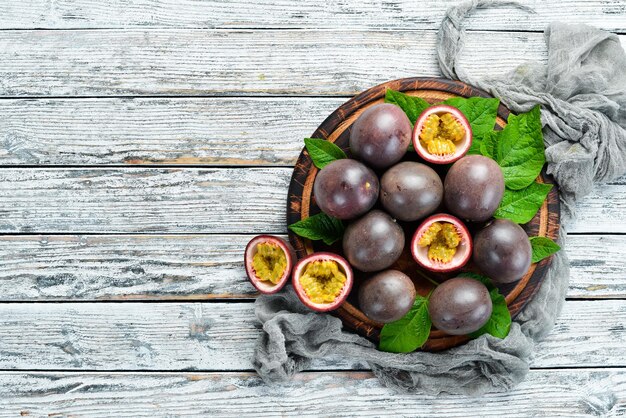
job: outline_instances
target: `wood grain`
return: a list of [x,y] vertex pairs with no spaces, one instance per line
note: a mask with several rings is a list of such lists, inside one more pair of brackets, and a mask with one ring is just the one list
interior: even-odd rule
[[[249,283],[243,268],[243,250],[251,235],[125,235],[121,236],[63,235],[48,236],[44,235],[21,236],[0,236],[0,301],[61,301],[118,300],[207,299],[254,298],[257,292]],[[626,242],[626,236],[571,235],[567,242],[567,252],[571,262],[571,275],[568,297],[596,299],[613,298],[626,298],[626,261],[622,255]]]
[[[0,33],[0,96],[58,96],[227,95],[286,94],[351,95],[387,80],[415,76],[437,76],[439,72],[435,57],[436,32],[430,31],[389,31],[347,32],[320,30],[282,31],[228,30],[158,30],[4,31]],[[466,49],[459,60],[473,76],[499,75],[528,60],[546,60],[546,53],[542,33],[472,32],[468,34]],[[621,36],[622,44],[626,43],[626,36]]]
[[[82,28],[181,27],[188,28],[274,28],[385,29],[405,30],[410,29],[437,29],[447,8],[458,3],[454,0],[398,0],[391,2],[372,0],[359,1],[355,0],[332,1],[312,0],[305,2],[262,0],[251,2],[240,0],[213,0],[200,2],[192,0],[119,0],[104,2],[96,0],[31,0],[27,2],[0,2],[0,28]],[[476,12],[466,25],[470,28],[488,30],[543,30],[548,23],[555,20],[592,24],[608,30],[625,31],[626,24],[623,18],[626,7],[621,1],[581,0],[551,0],[543,1],[523,0],[519,3],[535,8],[536,14],[530,14],[510,9],[483,10]]]
[[[0,304],[0,369],[21,370],[191,370],[218,371],[252,369],[252,353],[261,329],[254,315],[254,305],[250,303],[117,303],[104,302],[100,303],[74,303],[52,304],[38,303]],[[532,367],[626,367],[626,300],[604,300],[599,301],[568,301],[553,333],[537,345]],[[330,358],[312,365],[312,369],[362,369],[368,367],[357,359]]]
[[510,393],[476,398],[446,395],[432,396],[399,394],[384,388],[370,372],[300,373],[291,382],[267,387],[256,374],[249,373],[214,374],[210,373],[117,373],[113,374],[91,373],[34,373],[20,372],[0,374],[0,417],[31,416],[85,416],[96,417],[127,416],[140,417],[197,415],[216,417],[324,416],[365,417],[390,416],[466,417],[470,409],[472,416],[491,417],[514,417],[543,416],[556,417],[621,416],[626,413],[626,369],[583,369],[578,371],[566,370],[553,371],[531,370],[526,380]]

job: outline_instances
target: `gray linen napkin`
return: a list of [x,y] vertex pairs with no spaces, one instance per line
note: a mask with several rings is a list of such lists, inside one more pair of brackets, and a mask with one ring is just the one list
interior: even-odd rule
[[[499,2],[488,0],[474,0],[449,9],[439,32],[437,49],[441,71],[448,78],[459,79],[490,92],[515,112],[529,111],[535,104],[541,104],[548,171],[558,182],[561,194],[563,220],[565,224],[573,218],[575,201],[590,192],[594,183],[610,181],[626,172],[626,55],[615,35],[584,25],[550,24],[545,33],[549,61],[522,65],[503,78],[475,79],[461,68],[457,61],[462,49],[464,33],[461,27],[464,18],[475,9],[493,7],[512,6],[529,10],[513,2]],[[311,359],[330,356],[366,361],[383,384],[404,392],[436,394],[443,393],[474,395],[490,392],[507,391],[523,380],[527,372],[534,345],[551,330],[564,302],[569,278],[569,264],[564,252],[558,252],[538,293],[517,317],[507,338],[501,340],[488,335],[484,335],[461,346],[438,353],[416,352],[408,354],[381,353],[369,340],[342,329],[341,320],[332,316],[312,313],[300,303],[290,287],[279,294],[259,297],[256,302],[256,315],[264,327],[254,352],[254,367],[266,382],[283,381],[309,365]],[[563,247],[565,234],[561,232],[559,241]]]

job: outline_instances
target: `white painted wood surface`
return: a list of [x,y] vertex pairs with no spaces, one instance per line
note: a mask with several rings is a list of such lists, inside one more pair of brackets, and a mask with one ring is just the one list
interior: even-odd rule
[[[254,292],[242,272],[242,248],[249,238],[258,232],[286,233],[284,208],[291,171],[303,141],[332,110],[359,91],[396,77],[439,75],[434,52],[437,25],[454,0],[340,1],[242,0],[113,0],[9,0],[0,2],[0,356],[0,416],[276,416],[338,415],[345,416],[625,416],[626,408],[626,177],[598,188],[579,204],[579,220],[569,227],[568,253],[573,265],[567,303],[553,333],[538,346],[527,381],[511,393],[479,398],[404,396],[383,388],[358,360],[334,358],[315,362],[292,382],[275,388],[265,385],[251,371],[250,355],[260,330],[253,313]],[[461,61],[476,76],[503,74],[525,60],[545,60],[542,30],[552,20],[590,23],[622,34],[619,41],[626,46],[626,3],[622,0],[521,0],[535,15],[509,9],[480,11],[467,22],[470,33]]]

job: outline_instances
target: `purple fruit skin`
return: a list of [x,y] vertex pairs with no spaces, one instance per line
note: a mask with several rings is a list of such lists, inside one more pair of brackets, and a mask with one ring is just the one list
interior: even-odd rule
[[473,260],[483,273],[489,277],[496,283],[509,283],[517,281],[524,276],[530,267],[532,258],[532,248],[526,232],[518,225],[511,221],[503,219],[496,219],[475,235],[474,242]]
[[360,286],[358,298],[360,308],[369,319],[383,323],[388,323],[398,320],[404,316],[412,307],[416,297],[416,290],[414,285],[410,278],[402,272],[395,270],[386,270],[375,275],[367,280]]
[[368,165],[378,169],[388,167],[399,161],[405,154],[411,141],[412,131],[411,123],[402,109],[394,104],[385,103],[372,106],[365,110],[353,124],[350,133],[350,149],[352,153]]
[[346,228],[343,238],[343,250],[346,258],[352,266],[364,272],[380,271],[392,265],[400,256],[403,250],[405,241],[404,233],[401,227],[395,223],[389,215],[379,210],[374,210],[352,223]]
[[491,218],[501,202],[505,188],[503,173],[501,169],[495,161],[487,157],[476,155],[470,155],[462,158],[453,164],[446,176],[444,183],[444,200],[446,205],[451,212],[462,219],[473,221],[485,221]]
[[480,282],[474,279],[461,277],[448,280],[439,285],[431,294],[428,308],[432,323],[438,329],[452,335],[464,335],[477,331],[489,320],[493,308],[488,289]]
[[393,166],[382,176],[381,185],[380,200],[386,211],[397,219],[404,221],[413,221],[426,217],[435,211],[442,201],[444,192],[443,184],[439,176],[432,168],[420,163],[406,161]]
[[371,209],[378,199],[379,191],[379,180],[373,171],[358,161],[350,159],[341,159],[332,162],[320,170],[316,177],[313,189],[316,202],[320,209],[329,216],[344,220],[356,218]]

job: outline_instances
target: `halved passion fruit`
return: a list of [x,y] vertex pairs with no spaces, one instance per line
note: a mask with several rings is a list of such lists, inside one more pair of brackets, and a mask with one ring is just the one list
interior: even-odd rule
[[424,110],[415,123],[413,134],[413,145],[418,155],[428,162],[436,164],[446,164],[454,162],[466,154],[472,144],[472,131],[469,122],[460,110],[447,105],[435,105]]
[[295,252],[290,244],[284,240],[278,237],[267,235],[260,235],[253,238],[246,247],[244,256],[247,275],[250,281],[261,293],[268,294],[272,294],[277,292],[283,288],[290,276],[295,258]]
[[472,242],[470,233],[464,224],[456,217],[446,214],[437,214],[428,218],[419,226],[414,235],[411,244],[411,249],[413,257],[418,264],[424,268],[436,272],[449,272],[463,267],[469,261],[472,251]]
[[304,305],[315,311],[324,312],[336,309],[345,301],[352,287],[353,281],[353,273],[349,264],[343,257],[332,253],[320,252],[309,255],[298,262],[294,269],[292,283],[296,293]]

